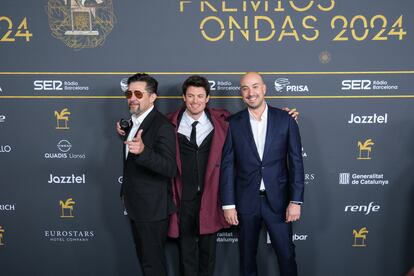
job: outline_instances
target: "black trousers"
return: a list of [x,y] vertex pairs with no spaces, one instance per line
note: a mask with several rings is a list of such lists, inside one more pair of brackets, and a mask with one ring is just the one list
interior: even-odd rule
[[180,217],[180,236],[179,240],[180,250],[180,264],[181,276],[213,276],[214,272],[216,248],[216,233],[211,234],[201,235],[199,233],[199,215],[201,196],[197,195],[193,200],[181,200]]
[[165,246],[167,237],[168,225],[168,219],[154,222],[141,222],[131,221],[131,225],[136,249],[143,273],[146,276],[166,276],[167,274],[165,252]]

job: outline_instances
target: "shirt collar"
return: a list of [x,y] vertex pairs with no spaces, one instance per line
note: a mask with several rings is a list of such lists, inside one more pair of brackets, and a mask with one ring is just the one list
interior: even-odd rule
[[134,125],[140,125],[151,111],[154,109],[154,106],[151,107],[143,113],[142,114],[138,116],[135,114],[131,115],[131,119]]
[[189,124],[187,125],[191,125],[194,121],[198,121],[200,125],[203,125],[207,123],[208,121],[207,115],[206,114],[204,110],[200,117],[196,120],[190,116],[187,110],[186,109],[183,115],[183,119]]
[[[266,101],[265,104],[265,109],[262,114],[260,120],[261,121],[266,120],[268,115],[268,107]],[[251,113],[249,109],[248,109],[250,120],[252,120],[259,121],[257,120],[256,120],[252,113]]]

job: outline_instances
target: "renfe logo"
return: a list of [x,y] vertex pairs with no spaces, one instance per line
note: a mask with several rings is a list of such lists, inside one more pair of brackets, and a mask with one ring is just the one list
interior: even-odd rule
[[362,212],[366,214],[364,215],[368,215],[371,211],[374,212],[378,212],[380,209],[380,205],[374,205],[373,206],[374,202],[370,202],[368,206],[366,205],[349,205],[345,206],[345,212],[354,212],[352,213]]

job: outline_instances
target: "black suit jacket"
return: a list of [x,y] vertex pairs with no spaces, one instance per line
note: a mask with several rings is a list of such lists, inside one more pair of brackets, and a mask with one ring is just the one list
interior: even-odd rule
[[[173,126],[164,115],[163,115],[154,107],[141,124],[139,128],[143,130],[142,134],[142,138],[145,148],[141,154],[137,155],[130,153],[125,161],[125,144],[123,149],[124,165],[123,182],[121,192],[128,215],[133,220],[139,222],[149,222],[162,220],[168,218],[168,215],[174,212],[175,208],[172,200],[171,191],[171,178],[175,176],[177,170],[176,161],[176,144],[174,130]],[[129,136],[127,132],[126,138]]]

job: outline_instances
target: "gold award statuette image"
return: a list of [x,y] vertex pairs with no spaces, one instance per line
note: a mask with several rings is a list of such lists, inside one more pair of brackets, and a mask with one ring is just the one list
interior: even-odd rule
[[366,247],[366,236],[369,232],[367,228],[365,227],[364,227],[358,230],[353,229],[354,242],[352,246],[355,247]]
[[68,108],[65,108],[60,111],[54,111],[54,114],[56,118],[56,129],[69,129],[68,124],[70,112],[69,112]]
[[116,22],[116,18],[113,9],[112,0],[49,0],[46,9],[48,16],[50,28],[54,37],[60,40],[69,47],[77,49],[88,48],[94,48],[103,44],[106,38],[112,30]]
[[73,207],[76,203],[74,202],[72,198],[69,198],[65,201],[60,200],[59,203],[59,204],[61,208],[61,218],[74,218],[73,211]]

